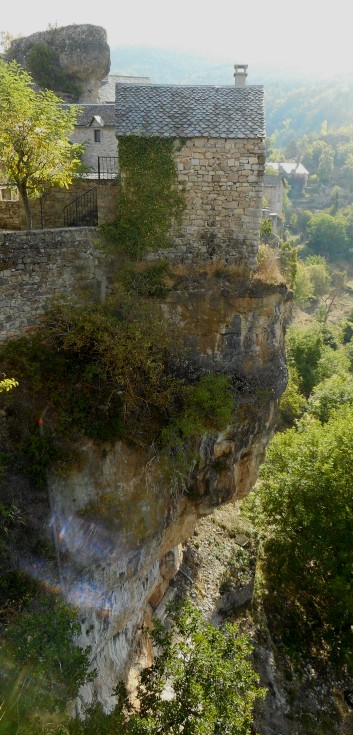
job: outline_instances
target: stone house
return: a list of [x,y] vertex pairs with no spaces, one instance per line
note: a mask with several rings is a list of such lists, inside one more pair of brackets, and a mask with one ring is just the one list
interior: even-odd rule
[[309,174],[307,170],[301,163],[291,162],[268,162],[268,167],[278,172],[278,175],[288,181],[291,186],[298,191],[303,191],[307,187]]
[[262,86],[211,86],[145,85],[116,84],[116,134],[118,139],[125,136],[170,137],[180,142],[175,148],[179,182],[185,190],[185,209],[181,226],[175,234],[175,244],[192,246],[212,254],[224,252],[225,257],[251,267],[255,265],[259,239],[262,205],[262,194],[265,158],[264,94]]
[[[117,155],[117,142],[115,134],[115,113],[114,104],[101,104],[84,104],[79,106],[81,110],[78,116],[77,123],[71,141],[75,143],[79,143],[84,145],[85,149],[82,161],[87,170],[87,174],[93,178],[97,178],[101,169],[106,174],[116,175]],[[105,174],[104,178],[111,178]]]

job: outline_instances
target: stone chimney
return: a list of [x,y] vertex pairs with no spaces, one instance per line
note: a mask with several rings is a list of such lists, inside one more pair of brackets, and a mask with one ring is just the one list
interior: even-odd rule
[[242,64],[235,64],[234,67],[234,72],[235,86],[239,87],[240,86],[245,86],[246,82],[247,72],[248,65]]

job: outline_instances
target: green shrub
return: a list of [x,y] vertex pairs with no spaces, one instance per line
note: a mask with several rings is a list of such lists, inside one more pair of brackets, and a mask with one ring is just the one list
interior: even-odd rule
[[293,288],[295,281],[297,272],[298,262],[298,249],[289,242],[281,242],[279,245],[280,254],[279,255],[279,262],[281,271],[285,277],[286,281],[291,288]]
[[281,424],[285,427],[292,426],[297,419],[299,419],[304,412],[306,405],[306,400],[299,389],[300,382],[298,374],[295,368],[290,366],[289,369],[289,377],[287,386],[279,402],[279,409]]
[[170,279],[170,264],[166,261],[160,260],[151,264],[139,264],[127,262],[124,268],[120,271],[119,276],[120,281],[128,291],[143,297],[154,297],[161,298],[165,297],[168,289],[168,279]]
[[161,317],[158,305],[138,299],[124,291],[112,307],[94,306],[84,308],[72,305],[60,306],[52,310],[41,330],[36,335],[8,343],[3,349],[1,357],[8,370],[13,370],[21,386],[9,396],[10,426],[13,450],[9,460],[33,479],[39,488],[46,488],[47,471],[55,463],[65,467],[80,460],[73,446],[83,435],[97,440],[112,441],[120,439],[144,446],[154,446],[164,451],[166,447],[183,447],[187,459],[186,443],[190,440],[199,440],[204,432],[225,428],[231,417],[233,400],[230,377],[220,374],[207,374],[197,378],[197,370],[190,362],[178,329]]
[[[255,700],[264,697],[264,690],[258,688],[258,678],[253,670],[250,659],[251,647],[248,636],[239,634],[236,626],[227,623],[222,630],[204,622],[200,612],[189,603],[185,603],[171,615],[171,627],[168,632],[156,623],[152,633],[154,642],[159,650],[152,666],[142,671],[137,693],[138,711],[133,708],[128,699],[125,687],[121,684],[117,689],[118,701],[117,707],[111,715],[104,715],[100,707],[93,707],[89,718],[83,723],[72,723],[70,735],[95,735],[99,733],[123,733],[127,735],[149,735],[153,733],[193,735],[201,734],[224,733],[228,735],[250,735]],[[161,696],[168,688],[169,696]]]
[[182,446],[188,439],[202,436],[209,431],[218,431],[223,429],[231,422],[234,400],[230,376],[210,373],[201,377],[195,385],[185,387],[183,397],[183,408],[170,422],[162,432],[162,445],[167,446]]
[[339,374],[335,374],[323,380],[315,386],[309,399],[307,405],[307,411],[312,415],[323,423],[328,421],[333,411],[346,403],[353,404],[353,377],[345,372]]
[[315,374],[315,385],[326,379],[336,375],[344,375],[349,372],[350,366],[349,359],[344,349],[334,349],[331,347],[325,345],[316,367]]
[[305,265],[302,261],[298,261],[297,266],[294,282],[293,288],[296,300],[300,306],[304,307],[308,305],[308,304],[314,296],[314,287],[310,275],[309,271]]
[[307,261],[305,262],[306,270],[313,287],[313,293],[314,297],[318,297],[326,294],[329,288],[330,282],[330,276],[326,262],[322,263],[311,263]]

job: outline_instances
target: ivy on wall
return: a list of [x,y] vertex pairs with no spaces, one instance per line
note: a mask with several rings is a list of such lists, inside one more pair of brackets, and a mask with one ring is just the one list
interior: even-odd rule
[[175,141],[170,138],[127,136],[119,140],[119,154],[120,180],[116,218],[112,224],[104,227],[104,231],[108,238],[116,244],[119,250],[123,251],[132,258],[138,258],[148,251],[156,251],[169,245],[171,226],[179,222],[184,208],[184,196],[178,185],[176,164],[174,155]]

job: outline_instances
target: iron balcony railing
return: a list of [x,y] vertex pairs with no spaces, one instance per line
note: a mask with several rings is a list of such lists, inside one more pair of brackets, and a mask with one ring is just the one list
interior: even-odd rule
[[118,156],[102,156],[98,158],[98,180],[102,180],[113,179],[117,177],[118,171]]

